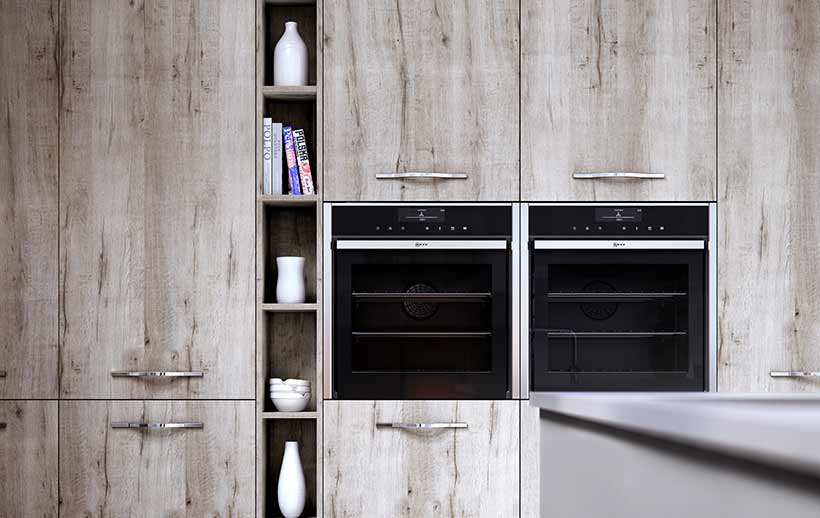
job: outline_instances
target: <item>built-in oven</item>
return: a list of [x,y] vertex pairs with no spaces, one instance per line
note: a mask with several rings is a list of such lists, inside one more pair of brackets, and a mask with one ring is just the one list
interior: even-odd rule
[[325,244],[325,397],[343,399],[501,399],[512,397],[512,304],[514,236],[514,214],[512,205],[460,205],[348,204],[325,204],[324,216],[325,232],[330,235]]
[[526,319],[529,351],[526,357],[533,391],[704,391],[714,387],[714,246],[714,204],[647,204],[532,204],[524,208],[529,250]]

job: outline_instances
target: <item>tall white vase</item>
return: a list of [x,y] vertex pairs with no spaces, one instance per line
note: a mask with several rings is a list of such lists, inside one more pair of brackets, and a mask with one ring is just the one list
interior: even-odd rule
[[276,257],[278,275],[276,287],[276,298],[278,303],[285,303],[292,304],[305,302],[305,284],[304,269],[305,257]]
[[306,498],[306,486],[299,453],[298,442],[294,441],[287,441],[280,471],[277,492],[279,508],[284,518],[298,518],[304,510]]
[[305,44],[298,32],[296,22],[288,21],[285,25],[285,32],[276,45],[274,52],[274,86],[302,86],[307,84],[308,78],[308,52]]

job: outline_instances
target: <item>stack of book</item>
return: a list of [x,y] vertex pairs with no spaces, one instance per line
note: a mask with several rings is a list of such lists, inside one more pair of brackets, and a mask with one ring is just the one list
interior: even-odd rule
[[[264,118],[263,123],[263,194],[274,194],[313,195],[315,192],[304,129],[294,129],[290,126],[285,126],[281,123],[274,123],[271,118]],[[287,168],[287,187],[285,187],[283,179],[283,163]]]

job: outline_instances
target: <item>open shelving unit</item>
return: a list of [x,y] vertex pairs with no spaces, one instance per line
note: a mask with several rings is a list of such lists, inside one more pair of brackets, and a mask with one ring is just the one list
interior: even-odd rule
[[[321,82],[321,49],[317,35],[321,34],[321,0],[256,0],[257,60],[257,200],[256,213],[257,275],[256,282],[257,304],[256,318],[257,346],[257,517],[281,517],[277,499],[277,486],[285,442],[297,440],[306,481],[307,497],[303,517],[322,516],[321,488],[322,414],[322,324],[321,286],[322,256],[322,213]],[[296,196],[281,193],[263,194],[262,121],[264,116],[305,131],[317,195]],[[308,47],[309,61],[308,86],[273,86],[273,50],[284,29],[284,21],[297,21],[300,35]],[[305,256],[306,302],[301,304],[280,304],[276,302],[277,256]],[[271,377],[308,379],[311,383],[311,400],[304,412],[277,412],[269,397],[268,381]]]

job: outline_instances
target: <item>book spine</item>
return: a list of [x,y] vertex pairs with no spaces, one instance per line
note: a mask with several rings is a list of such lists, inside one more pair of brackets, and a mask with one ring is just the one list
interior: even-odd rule
[[309,160],[309,155],[305,135],[303,129],[298,129],[293,131],[300,179],[303,194],[310,195],[315,193],[312,177],[312,173]]
[[282,130],[282,123],[273,123],[271,128],[272,138],[272,183],[273,193],[278,194],[283,194],[283,173],[282,169],[283,159]]
[[287,160],[289,184],[290,184],[290,193],[294,195],[301,195],[301,190],[299,180],[298,169],[293,138],[292,128],[286,125],[283,129],[283,136],[285,155]]
[[272,122],[271,118],[263,118],[263,194],[268,195],[273,194],[272,171]]

